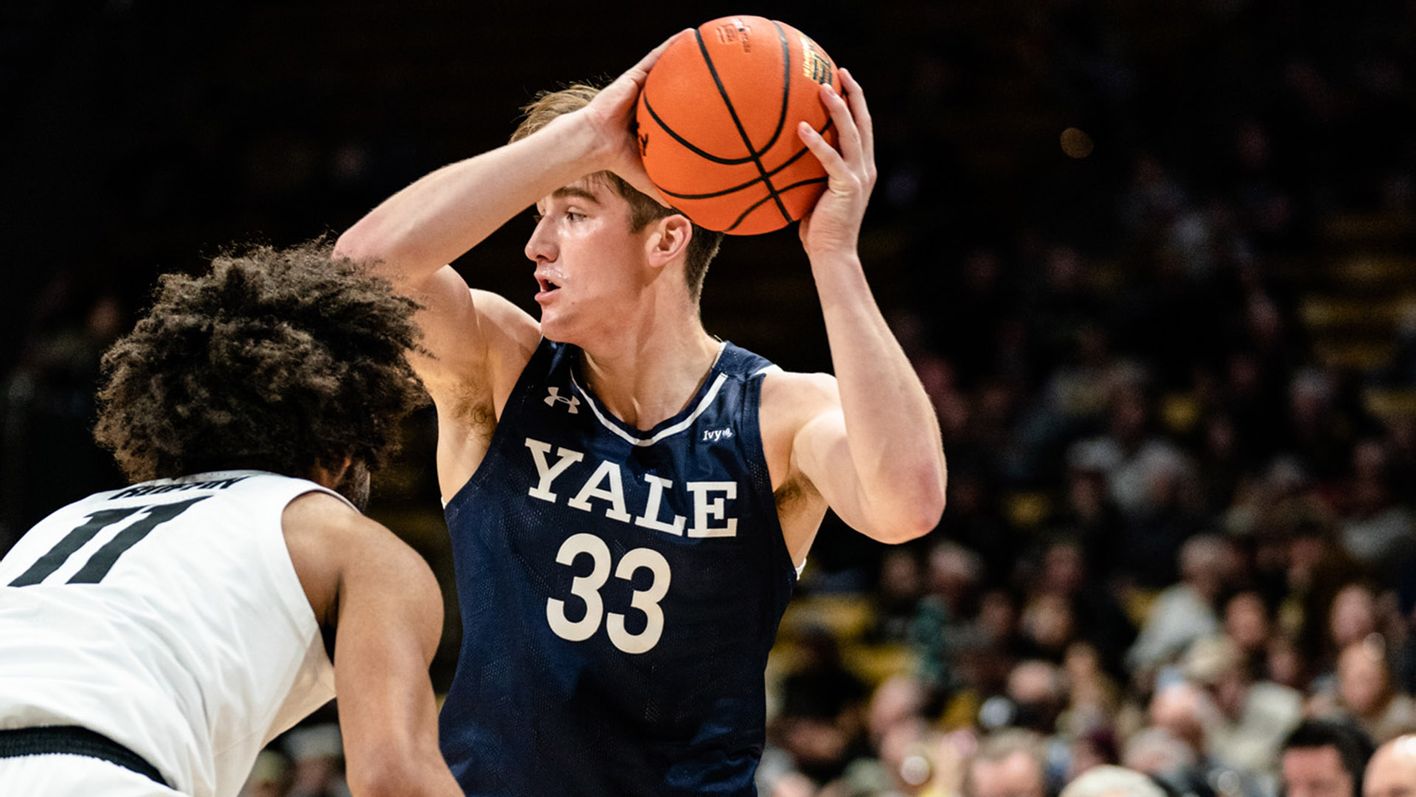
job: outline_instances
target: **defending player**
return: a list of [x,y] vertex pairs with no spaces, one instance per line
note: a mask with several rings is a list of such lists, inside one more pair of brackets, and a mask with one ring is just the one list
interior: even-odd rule
[[346,261],[330,261],[328,247],[306,246],[286,251],[258,248],[242,256],[222,256],[202,276],[167,275],[147,316],[107,354],[98,436],[137,485],[92,496],[58,510],[27,533],[0,563],[0,793],[20,795],[235,795],[264,744],[338,693],[349,785],[355,795],[460,795],[437,749],[434,699],[426,672],[441,632],[442,605],[436,582],[418,555],[354,506],[367,498],[369,470],[385,460],[399,423],[420,396],[404,351],[417,342],[412,303]]
[[[826,320],[836,375],[788,373],[704,331],[698,313],[699,290],[718,239],[629,185],[649,190],[630,129],[634,101],[662,46],[602,91],[579,87],[540,98],[511,144],[433,172],[385,202],[342,236],[336,250],[382,264],[383,273],[426,306],[418,317],[430,355],[414,361],[436,404],[439,422],[438,468],[455,555],[465,642],[441,720],[444,752],[465,791],[478,795],[750,795],[763,743],[765,660],[796,576],[827,507],[872,538],[895,543],[934,528],[944,505],[945,467],[937,425],[925,393],[874,303],[855,247],[875,173],[870,121],[861,87],[844,72],[845,98],[823,90],[822,98],[841,134],[839,152],[808,131],[798,133],[830,174],[829,189],[800,229]],[[538,219],[526,249],[539,285],[540,323],[502,297],[470,289],[448,264],[533,203]]]

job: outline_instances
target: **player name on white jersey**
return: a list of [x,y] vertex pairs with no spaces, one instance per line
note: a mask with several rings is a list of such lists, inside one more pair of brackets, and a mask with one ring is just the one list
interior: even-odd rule
[[[684,486],[690,493],[694,524],[686,529],[687,517],[674,514],[664,519],[664,491],[673,491],[675,486],[672,480],[650,474],[643,474],[649,488],[642,513],[632,516],[626,505],[622,470],[618,463],[602,460],[584,480],[574,496],[565,501],[566,506],[585,512],[597,512],[591,499],[599,499],[599,513],[610,519],[669,534],[694,538],[736,537],[737,519],[729,504],[737,498],[738,486],[735,481],[687,481]],[[552,444],[527,437],[524,441],[536,468],[538,483],[528,489],[528,496],[551,503],[559,503],[559,494],[551,490],[554,484],[575,465],[585,460],[585,453],[562,447],[554,447],[555,462],[551,462]],[[591,464],[587,462],[579,469],[582,473]]]
[[248,477],[239,477],[216,480],[187,482],[168,484],[134,486],[120,491],[111,496],[108,500],[116,500],[131,497],[187,491],[227,489]]

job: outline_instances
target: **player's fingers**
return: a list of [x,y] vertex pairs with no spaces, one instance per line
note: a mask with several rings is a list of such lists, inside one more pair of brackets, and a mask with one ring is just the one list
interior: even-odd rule
[[687,28],[676,33],[671,36],[648,53],[625,74],[632,75],[637,82],[641,82],[664,52],[675,40],[684,35],[691,35],[691,29]]
[[860,134],[864,156],[873,170],[874,161],[873,123],[862,87],[847,69],[839,69],[845,95],[849,103],[852,115]]
[[838,131],[838,140],[841,154],[848,162],[858,162],[863,155],[860,133],[852,118],[850,109],[843,98],[828,84],[823,84],[820,90],[821,98],[829,113]]
[[832,180],[855,180],[842,155],[813,128],[807,122],[803,121],[798,124],[798,136],[823,166]]

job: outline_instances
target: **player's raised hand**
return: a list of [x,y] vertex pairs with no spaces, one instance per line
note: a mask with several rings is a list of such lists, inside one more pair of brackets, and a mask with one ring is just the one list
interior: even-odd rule
[[855,253],[860,229],[869,197],[877,178],[875,162],[872,122],[861,86],[846,69],[839,70],[844,96],[837,94],[828,83],[821,86],[821,100],[828,110],[838,133],[839,149],[835,148],[805,122],[798,125],[798,135],[828,173],[828,186],[812,211],[800,224],[799,234],[809,256]]
[[603,168],[613,172],[639,190],[662,204],[667,204],[648,178],[643,166],[634,132],[636,104],[649,72],[661,55],[677,37],[691,34],[691,30],[686,29],[671,36],[600,92],[581,112],[592,129],[602,156]]

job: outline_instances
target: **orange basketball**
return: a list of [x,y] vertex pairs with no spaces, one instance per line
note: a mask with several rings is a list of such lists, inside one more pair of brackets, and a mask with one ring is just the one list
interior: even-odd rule
[[819,85],[828,82],[839,92],[840,84],[833,61],[813,40],[787,24],[755,16],[733,16],[710,21],[671,44],[651,70],[639,99],[637,118],[639,147],[648,176],[673,207],[704,228],[734,234],[758,234],[778,229],[808,213],[826,187],[826,172],[798,137],[797,124],[805,120],[834,146],[837,133],[819,96]]

